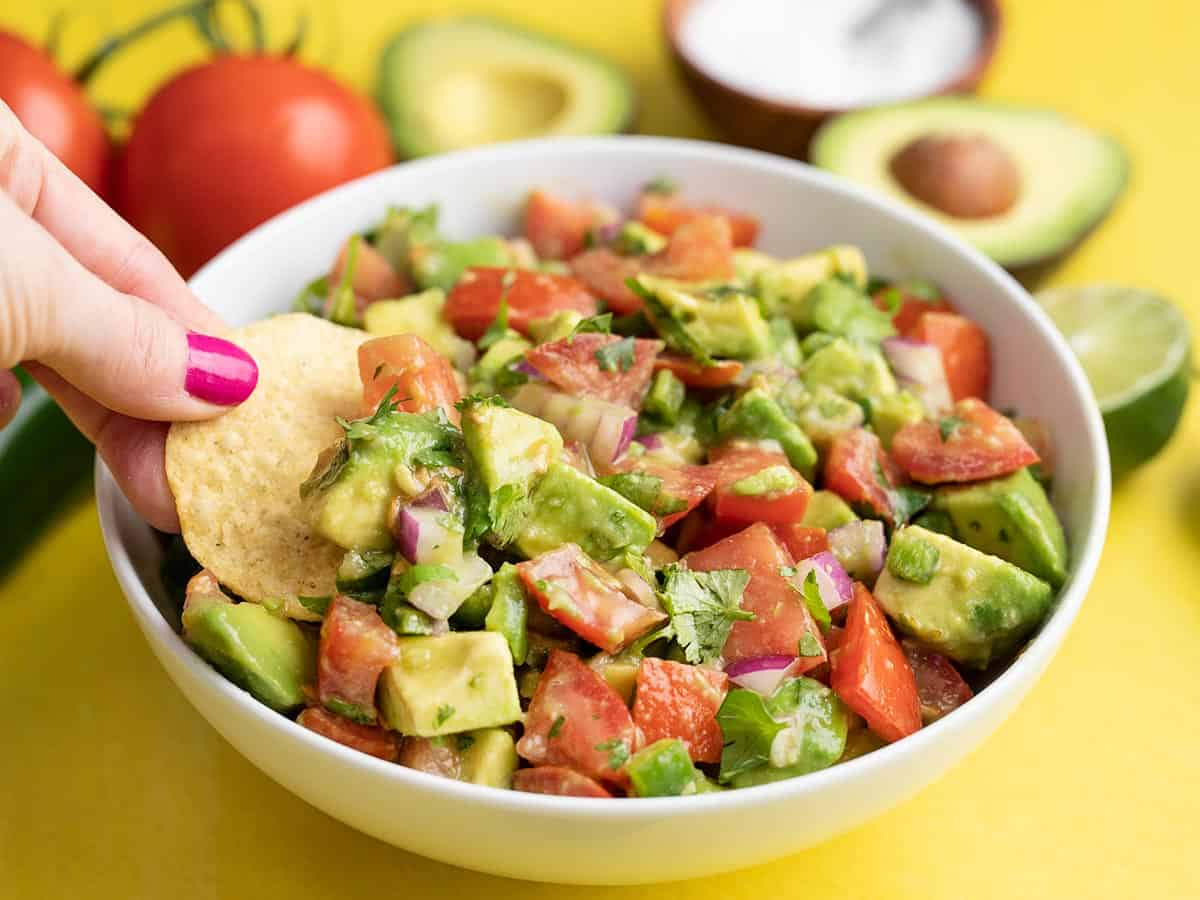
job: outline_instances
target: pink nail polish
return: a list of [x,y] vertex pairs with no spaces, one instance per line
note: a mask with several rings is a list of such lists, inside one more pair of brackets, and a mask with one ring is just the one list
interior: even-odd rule
[[199,399],[222,406],[234,405],[242,402],[250,396],[258,382],[258,369],[256,363],[243,349],[228,341],[212,336],[189,332],[188,337],[189,352],[185,388],[190,395]]

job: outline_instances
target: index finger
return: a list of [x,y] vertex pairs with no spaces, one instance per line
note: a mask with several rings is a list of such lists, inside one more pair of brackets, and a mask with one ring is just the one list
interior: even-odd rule
[[184,325],[207,333],[222,332],[226,327],[222,320],[196,297],[163,254],[100,199],[20,124],[12,110],[0,99],[0,189],[14,199],[18,207],[42,225],[76,260],[119,292],[134,295],[161,307]]

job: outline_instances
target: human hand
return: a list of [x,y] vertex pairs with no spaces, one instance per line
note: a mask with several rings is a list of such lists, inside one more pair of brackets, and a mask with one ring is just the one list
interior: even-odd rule
[[12,111],[0,100],[0,428],[10,421],[20,402],[20,384],[9,370],[20,363],[51,394],[71,419],[91,441],[136,509],[157,529],[178,531],[178,522],[164,470],[165,441],[170,421],[207,419],[248,398],[257,383],[258,370],[250,356],[230,342],[210,335],[225,330],[222,321],[196,298],[163,255],[94,194],[20,125]]

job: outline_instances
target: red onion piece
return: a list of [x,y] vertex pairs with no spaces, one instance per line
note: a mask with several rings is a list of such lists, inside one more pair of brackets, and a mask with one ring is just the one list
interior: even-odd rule
[[448,619],[459,607],[465,599],[479,587],[491,579],[493,572],[486,562],[475,553],[464,555],[459,563],[449,566],[456,576],[456,580],[436,580],[421,582],[410,591],[407,598],[410,603],[435,619]]
[[896,376],[898,384],[918,397],[931,415],[940,416],[953,409],[953,399],[949,389],[940,349],[933,344],[901,337],[891,337],[882,342],[882,350]]
[[412,500],[410,505],[417,508],[424,508],[448,511],[449,507],[448,489],[441,483],[432,485]]
[[644,446],[648,450],[654,450],[662,448],[664,444],[661,434],[656,433],[644,435],[634,439]]
[[788,656],[774,655],[740,660],[728,666],[725,670],[731,681],[741,687],[755,691],[765,696],[772,694],[786,675],[796,658]]
[[853,581],[831,551],[824,551],[797,563],[796,568],[795,584],[803,584],[810,571],[815,571],[817,585],[822,601],[827,609],[831,612],[849,603],[853,593]]
[[526,359],[523,359],[513,367],[515,371],[519,372],[534,380],[543,381],[544,377],[542,373]]
[[851,577],[872,586],[884,564],[887,547],[883,523],[877,520],[859,520],[829,531],[828,537],[833,555]]
[[461,558],[462,533],[448,522],[447,501],[439,487],[427,491],[411,502],[398,508],[392,523],[392,533],[399,551],[403,557],[412,563],[448,563]]

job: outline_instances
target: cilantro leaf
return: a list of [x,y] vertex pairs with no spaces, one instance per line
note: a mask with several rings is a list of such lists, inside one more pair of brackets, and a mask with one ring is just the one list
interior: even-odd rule
[[721,781],[728,781],[738,775],[761,767],[769,762],[771,747],[775,738],[786,726],[772,717],[762,696],[751,690],[736,688],[729,691],[716,715],[724,740],[719,776]]
[[304,312],[317,316],[321,315],[325,302],[330,290],[328,276],[323,275],[306,284],[305,286],[293,301],[292,312]]
[[604,313],[582,319],[572,330],[570,336],[572,337],[579,334],[592,333],[610,334],[612,330],[613,313]]
[[611,770],[616,771],[620,769],[630,757],[630,749],[625,739],[614,739],[595,745],[594,750],[609,753],[608,765]]
[[626,281],[627,286],[642,300],[646,314],[655,330],[669,346],[687,354],[704,366],[713,366],[715,362],[705,348],[688,333],[682,321],[649,289],[642,284],[638,278],[631,278]]
[[507,296],[502,296],[500,300],[497,314],[477,343],[478,347],[482,350],[486,350],[504,337],[508,331],[509,311]]
[[627,371],[635,364],[635,339],[631,337],[626,337],[599,348],[594,352],[594,356],[601,370],[606,372]]
[[307,610],[323,617],[325,614],[332,598],[329,596],[308,596],[300,595],[297,599]]
[[553,721],[548,731],[547,736],[548,739],[554,739],[560,734],[565,723],[565,716],[559,714]]
[[820,594],[815,568],[811,568],[807,574],[799,591],[810,613],[823,632],[827,632],[832,626],[830,614]]
[[719,656],[735,622],[754,619],[754,613],[740,609],[741,596],[751,576],[744,569],[729,569],[700,572],[691,571],[677,563],[665,567],[665,584],[661,595],[664,606],[671,617],[671,625],[689,663],[698,664],[710,662]]
[[936,302],[944,298],[938,286],[929,281],[921,279],[906,279],[898,285],[904,293],[919,299],[931,302]]
[[642,189],[643,193],[647,193],[667,195],[672,195],[678,191],[678,183],[670,177],[665,175],[659,175],[654,178],[645,184]]
[[958,427],[964,424],[963,420],[955,416],[948,416],[941,419],[938,423],[938,427],[940,438],[943,443],[947,442],[956,432]]
[[441,728],[456,712],[455,707],[449,704],[441,704],[438,708],[434,724],[434,728]]
[[932,494],[906,485],[897,486],[892,483],[877,460],[873,464],[873,472],[877,484],[887,492],[891,511],[891,524],[896,527],[904,524],[927,507],[932,500]]

